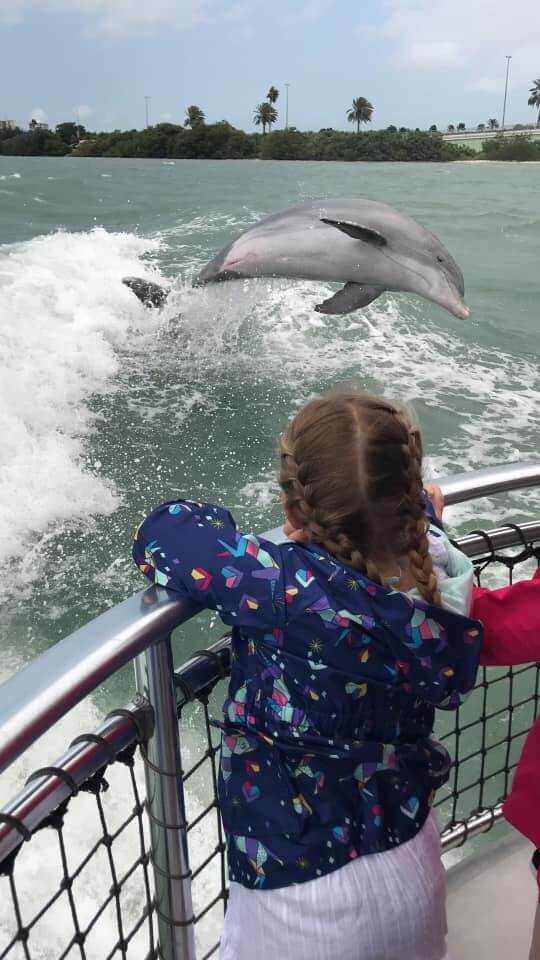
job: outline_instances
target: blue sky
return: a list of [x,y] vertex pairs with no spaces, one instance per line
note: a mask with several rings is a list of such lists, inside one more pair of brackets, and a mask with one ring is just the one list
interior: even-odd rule
[[0,118],[14,119],[26,127],[31,116],[53,123],[76,118],[76,110],[90,129],[143,127],[146,95],[150,97],[150,119],[182,122],[187,104],[200,104],[210,121],[226,119],[247,130],[253,129],[253,110],[273,83],[282,93],[277,105],[283,124],[285,109],[284,82],[290,82],[289,122],[302,129],[347,128],[346,111],[354,96],[366,96],[374,105],[373,127],[400,125],[424,127],[462,122],[472,125],[501,115],[507,53],[513,55],[507,121],[513,123],[536,119],[527,102],[529,83],[540,74],[540,6],[537,0],[359,0],[171,0],[0,0],[0,35],[3,41],[0,68]]

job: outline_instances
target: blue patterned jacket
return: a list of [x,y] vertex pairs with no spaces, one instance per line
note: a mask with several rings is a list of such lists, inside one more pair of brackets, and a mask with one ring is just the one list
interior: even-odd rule
[[232,631],[232,674],[224,708],[219,794],[227,840],[230,878],[248,887],[278,888],[322,876],[363,855],[387,850],[411,839],[425,823],[435,791],[448,779],[451,758],[433,738],[434,708],[455,709],[475,684],[481,641],[481,624],[377,585],[353,569],[342,566],[317,545],[287,542],[277,545],[251,535],[240,535],[230,514],[220,507],[180,499],[156,508],[135,535],[134,560],[149,579],[217,611]]

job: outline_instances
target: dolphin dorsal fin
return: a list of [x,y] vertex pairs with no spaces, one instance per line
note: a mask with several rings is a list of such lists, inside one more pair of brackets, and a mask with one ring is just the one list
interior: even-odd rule
[[371,244],[377,247],[382,247],[387,245],[387,240],[381,233],[371,228],[351,221],[341,220],[333,220],[322,216],[321,222],[334,227],[346,234],[353,239],[360,240]]

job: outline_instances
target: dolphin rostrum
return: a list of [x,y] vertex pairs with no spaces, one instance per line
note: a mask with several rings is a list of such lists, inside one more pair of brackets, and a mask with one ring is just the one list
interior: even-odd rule
[[441,306],[460,319],[468,318],[469,310],[464,301],[464,284],[462,271],[442,243],[413,219],[383,203],[365,199],[338,198],[305,203],[268,216],[247,230],[218,254],[199,274],[196,285],[250,277],[285,277],[293,279],[320,280],[345,283],[344,288],[316,307],[317,311],[328,314],[344,314],[366,306],[385,291],[401,291],[419,295]]

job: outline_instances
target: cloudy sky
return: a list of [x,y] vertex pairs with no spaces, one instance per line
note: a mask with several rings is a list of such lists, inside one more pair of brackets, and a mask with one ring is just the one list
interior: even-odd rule
[[507,118],[511,124],[535,119],[527,103],[529,83],[540,74],[540,4],[535,0],[271,0],[111,0],[0,0],[0,118],[12,118],[25,126],[32,115],[53,124],[79,116],[92,129],[141,127],[145,119],[145,96],[149,96],[150,122],[166,119],[182,122],[187,104],[200,104],[210,121],[226,119],[245,129],[252,129],[253,109],[273,83],[283,92],[277,105],[284,122],[284,82],[290,82],[290,123],[302,128],[347,127],[346,110],[354,96],[366,96],[375,106],[373,126],[402,125],[422,127],[464,122],[470,125],[501,115],[507,54],[513,55]]

